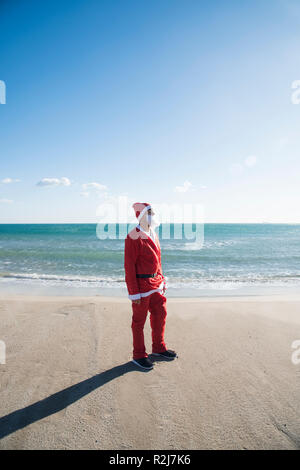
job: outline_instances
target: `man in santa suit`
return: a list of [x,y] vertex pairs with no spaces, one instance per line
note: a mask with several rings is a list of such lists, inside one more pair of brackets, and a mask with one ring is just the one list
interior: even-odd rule
[[133,314],[132,318],[133,350],[133,362],[140,367],[146,369],[153,369],[153,364],[146,352],[144,341],[144,327],[146,320],[148,311],[150,311],[150,322],[152,330],[152,354],[161,356],[166,359],[172,360],[177,356],[175,352],[167,349],[164,340],[164,335],[167,311],[165,292],[166,286],[161,265],[161,251],[158,237],[154,229],[157,224],[154,217],[154,212],[149,203],[134,203],[133,208],[139,223],[127,236],[125,240],[125,255],[124,260],[125,276],[129,297],[132,302],[132,308]]

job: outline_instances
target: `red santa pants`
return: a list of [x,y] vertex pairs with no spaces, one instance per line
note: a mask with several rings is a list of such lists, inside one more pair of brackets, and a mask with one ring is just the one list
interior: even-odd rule
[[166,297],[158,292],[142,298],[140,304],[132,303],[132,308],[133,312],[132,319],[132,325],[131,325],[133,336],[133,359],[139,359],[148,356],[146,352],[144,340],[144,326],[146,321],[148,310],[150,311],[150,323],[152,330],[152,352],[159,353],[166,350],[164,339],[165,326],[167,313],[166,306]]

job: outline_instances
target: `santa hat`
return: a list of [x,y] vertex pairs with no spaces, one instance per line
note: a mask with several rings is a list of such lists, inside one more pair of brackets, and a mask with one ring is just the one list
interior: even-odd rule
[[137,219],[140,221],[141,218],[143,217],[144,213],[150,209],[151,209],[151,205],[148,203],[142,203],[136,202],[138,203],[134,203],[133,206],[132,206],[135,212]]

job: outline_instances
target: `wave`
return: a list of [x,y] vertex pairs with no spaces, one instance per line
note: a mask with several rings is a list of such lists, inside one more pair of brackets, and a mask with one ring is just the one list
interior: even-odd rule
[[243,243],[239,240],[212,241],[200,240],[198,241],[194,241],[188,242],[184,241],[171,243],[165,242],[161,242],[162,249],[169,251],[193,251],[198,250],[217,249]]
[[[166,276],[167,286],[171,288],[180,288],[184,289],[188,288],[195,289],[234,289],[244,286],[275,286],[300,285],[300,274],[285,273],[273,275],[260,275],[256,273],[249,273],[248,275],[208,276],[203,273],[202,277],[172,276]],[[0,272],[0,280],[3,282],[7,281],[31,283],[41,283],[44,285],[61,285],[87,287],[101,287],[122,288],[126,287],[124,278],[117,276],[92,276],[70,275],[61,275],[37,273],[24,273]]]
[[89,276],[91,277],[81,276],[59,275],[32,273],[0,273],[0,278],[18,279],[29,280],[55,281],[73,282],[88,283],[120,283],[124,282],[124,278],[119,279],[111,277],[107,277]]

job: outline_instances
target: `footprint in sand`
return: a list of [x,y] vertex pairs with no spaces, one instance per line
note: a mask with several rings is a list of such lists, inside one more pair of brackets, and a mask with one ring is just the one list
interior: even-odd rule
[[[74,305],[68,306],[68,305],[63,307],[57,312],[54,314],[67,316],[71,314],[82,313],[89,313],[89,310],[91,309],[87,309],[87,305],[86,304],[84,305]],[[88,306],[93,306],[96,304],[90,303],[89,302]]]

